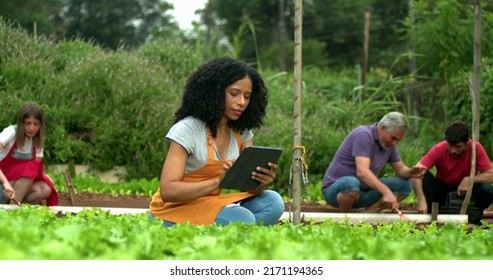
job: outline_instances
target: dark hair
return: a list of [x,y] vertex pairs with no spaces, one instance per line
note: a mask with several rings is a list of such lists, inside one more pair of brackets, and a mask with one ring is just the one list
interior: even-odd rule
[[35,145],[38,150],[43,148],[44,142],[44,122],[45,118],[43,109],[37,103],[28,101],[23,104],[18,113],[17,120],[17,126],[16,139],[18,147],[23,148],[24,146],[25,135],[24,126],[24,121],[28,118],[32,116],[33,117],[40,122],[40,129],[38,133],[33,137],[33,145]]
[[446,130],[445,134],[445,138],[448,143],[454,145],[460,143],[460,142],[467,143],[469,139],[469,132],[468,127],[466,123],[462,121],[456,121],[450,125]]
[[213,137],[217,137],[217,125],[223,117],[225,106],[225,89],[230,85],[248,76],[252,81],[252,94],[248,106],[239,119],[235,121],[229,121],[228,125],[232,128],[241,131],[245,129],[251,129],[260,127],[263,123],[263,118],[266,113],[268,89],[265,87],[264,82],[259,73],[245,63],[229,57],[221,57],[212,60],[200,66],[187,80],[180,108],[176,111],[174,122],[175,123],[189,116],[195,117],[205,122],[210,129]]

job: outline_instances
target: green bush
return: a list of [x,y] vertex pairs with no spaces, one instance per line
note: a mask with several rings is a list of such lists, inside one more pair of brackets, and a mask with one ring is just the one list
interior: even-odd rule
[[0,26],[2,37],[2,48],[0,72],[0,89],[2,93],[2,108],[6,108],[0,118],[0,124],[4,127],[14,122],[16,114],[22,103],[28,100],[37,101],[45,109],[47,117],[45,159],[47,163],[71,163],[86,164],[97,170],[108,170],[117,165],[123,165],[127,167],[129,178],[151,178],[159,176],[167,145],[163,137],[172,122],[173,114],[179,104],[186,77],[201,61],[199,56],[195,55],[180,42],[164,43],[152,43],[135,52],[106,52],[89,43],[77,40],[64,42],[58,44],[42,39],[35,40],[19,29],[12,28],[3,22]]
[[[491,129],[493,125],[493,83],[491,79],[493,72],[493,65],[492,67],[493,58],[486,57],[482,59],[481,79],[480,100],[479,108],[480,116],[479,140],[485,148],[488,154],[493,153],[493,143],[489,139],[493,138],[493,133]],[[471,101],[470,84],[474,73],[464,71],[455,77],[451,83],[453,84],[451,94],[445,101],[447,104],[447,114],[454,117],[450,120],[462,120],[468,123],[470,127],[470,131],[472,131],[472,108]]]
[[[325,43],[312,39],[308,39],[303,42],[302,49],[302,61],[304,66],[324,67],[328,66],[330,61],[327,54],[326,47]],[[279,44],[271,44],[267,49],[261,52],[261,62],[264,67],[272,69],[279,69],[279,58],[280,48]],[[294,42],[289,40],[286,44],[286,66],[289,70],[293,70],[294,60]]]

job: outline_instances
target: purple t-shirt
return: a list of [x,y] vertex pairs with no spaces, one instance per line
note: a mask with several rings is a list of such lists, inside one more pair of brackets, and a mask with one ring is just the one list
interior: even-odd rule
[[356,177],[356,166],[355,157],[358,156],[366,157],[370,159],[370,170],[377,176],[385,165],[387,163],[397,162],[401,161],[397,148],[395,145],[385,150],[378,142],[377,123],[374,124],[370,125],[360,126],[354,129],[345,139],[338,149],[324,176],[323,183],[323,189],[328,188],[336,179],[346,176],[352,176]]

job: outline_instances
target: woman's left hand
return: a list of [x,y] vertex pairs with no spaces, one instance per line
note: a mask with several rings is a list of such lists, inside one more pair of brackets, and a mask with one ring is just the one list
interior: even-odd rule
[[269,168],[257,167],[256,171],[252,172],[252,179],[256,180],[256,181],[260,182],[260,185],[254,190],[250,192],[254,193],[258,193],[264,191],[266,187],[266,186],[273,182],[276,177],[276,175],[277,165],[273,163],[269,163]]

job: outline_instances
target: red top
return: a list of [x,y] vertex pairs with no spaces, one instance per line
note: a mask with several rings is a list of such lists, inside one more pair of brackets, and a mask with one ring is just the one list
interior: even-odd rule
[[[466,151],[458,158],[453,158],[448,151],[447,142],[443,141],[433,146],[427,154],[419,161],[430,170],[435,165],[437,170],[436,177],[449,187],[457,188],[464,177],[470,176],[472,155],[472,140],[469,140],[466,147]],[[492,166],[488,156],[482,145],[478,142],[476,142],[476,174],[479,172],[484,172],[492,168]]]

